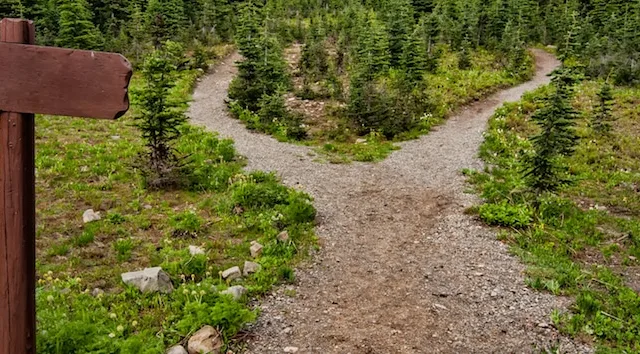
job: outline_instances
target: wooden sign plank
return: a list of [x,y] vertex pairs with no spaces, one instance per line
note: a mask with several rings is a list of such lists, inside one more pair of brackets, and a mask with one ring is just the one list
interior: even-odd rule
[[0,111],[19,112],[82,117],[115,119],[123,115],[129,108],[128,87],[132,72],[131,64],[122,56],[118,54],[8,43],[0,43]]

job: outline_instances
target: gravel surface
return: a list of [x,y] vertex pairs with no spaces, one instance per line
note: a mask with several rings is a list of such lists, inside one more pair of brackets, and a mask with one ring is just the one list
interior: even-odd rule
[[536,50],[537,74],[532,81],[500,92],[467,107],[429,134],[419,139],[399,144],[403,147],[381,163],[338,165],[316,163],[311,148],[278,142],[269,136],[248,132],[240,122],[229,117],[224,102],[228,85],[235,73],[234,62],[240,58],[237,54],[232,55],[201,81],[196,90],[190,111],[191,121],[235,140],[237,151],[248,158],[248,169],[276,171],[286,184],[306,191],[314,197],[319,216],[316,230],[322,249],[297,271],[298,284],[279,288],[255,305],[262,311],[258,322],[252,326],[248,353],[282,353],[298,349],[297,353],[530,353],[560,345],[560,352],[583,353],[592,351],[589,346],[563,337],[548,323],[552,308],[565,309],[571,300],[531,290],[524,283],[524,267],[495,236],[495,232],[463,212],[477,201],[475,196],[464,193],[468,187],[460,171],[464,168],[482,168],[482,163],[476,156],[488,118],[503,102],[517,100],[525,92],[549,81],[547,75],[558,63],[546,52]]

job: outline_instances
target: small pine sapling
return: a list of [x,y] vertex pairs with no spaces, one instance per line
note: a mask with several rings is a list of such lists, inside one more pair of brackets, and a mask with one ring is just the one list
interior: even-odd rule
[[462,45],[461,51],[460,51],[458,59],[458,68],[462,70],[467,70],[471,68],[472,64],[471,65],[470,50],[470,45],[469,41],[465,40]]
[[608,83],[604,83],[600,90],[597,94],[598,100],[592,116],[591,125],[593,132],[597,135],[605,135],[611,131],[611,123],[613,119],[612,111],[613,103],[612,88]]
[[576,118],[577,114],[570,102],[576,78],[567,68],[560,68],[554,72],[552,81],[555,91],[547,100],[544,107],[535,112],[532,118],[541,129],[540,133],[530,138],[534,150],[534,154],[526,158],[524,176],[529,186],[536,192],[555,192],[562,186],[571,182],[565,177],[566,167],[562,165],[561,157],[567,157],[573,154],[574,148],[578,140],[575,130]]
[[175,77],[174,72],[176,68],[168,54],[162,50],[158,50],[151,53],[145,60],[141,71],[145,86],[135,92],[139,101],[137,113],[134,118],[137,126],[140,130],[146,146],[146,163],[142,169],[149,185],[155,188],[167,187],[177,183],[176,173],[181,166],[181,162],[172,146],[174,142],[180,135],[180,126],[186,122],[186,117],[184,111],[184,102],[171,97],[171,91],[175,84]]

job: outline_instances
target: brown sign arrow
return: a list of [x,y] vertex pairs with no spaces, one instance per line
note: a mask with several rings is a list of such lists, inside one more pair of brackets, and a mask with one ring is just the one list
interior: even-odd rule
[[120,54],[58,48],[0,42],[0,111],[98,118],[115,119],[123,115],[129,107],[127,89],[132,72],[131,64]]

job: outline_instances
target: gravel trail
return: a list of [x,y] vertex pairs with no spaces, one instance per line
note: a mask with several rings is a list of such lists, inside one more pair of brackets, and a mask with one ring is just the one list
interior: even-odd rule
[[464,191],[468,188],[460,171],[464,168],[482,168],[482,163],[476,156],[488,118],[504,101],[515,101],[525,92],[550,81],[546,75],[559,64],[551,55],[535,49],[537,68],[535,77],[529,82],[500,92],[466,107],[430,133],[418,139],[400,144],[402,148],[380,163],[339,165],[316,163],[310,148],[279,142],[269,136],[248,132],[241,123],[228,115],[224,102],[228,85],[235,73],[234,62],[240,58],[237,54],[230,56],[200,82],[194,93],[190,111],[191,121],[235,140],[237,151],[248,158],[248,168],[277,172],[286,184],[306,191],[314,197],[319,216],[316,230],[322,249],[297,271],[297,285],[277,289],[258,303],[262,315],[253,327],[248,349],[250,353],[283,353],[285,347],[296,347],[299,353],[528,353],[560,345],[561,352],[577,353],[592,352],[588,346],[565,339],[550,325],[549,315],[553,308],[566,308],[570,300],[530,290],[524,283],[524,266],[496,239],[495,232],[463,212],[478,200]]

